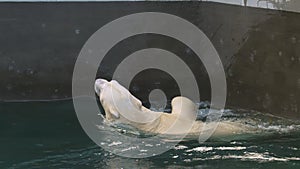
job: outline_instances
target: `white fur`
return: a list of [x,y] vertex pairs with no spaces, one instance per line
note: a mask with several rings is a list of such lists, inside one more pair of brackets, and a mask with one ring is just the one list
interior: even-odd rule
[[[109,82],[104,79],[98,79],[95,83],[95,90],[99,97],[106,114],[106,120],[112,122],[116,122],[130,125],[146,132],[176,135],[185,134],[198,136],[199,135],[204,124],[202,121],[195,121],[196,117],[196,112],[197,108],[196,104],[187,98],[183,97],[174,97],[171,103],[172,107],[172,113],[156,112],[152,111],[148,109],[143,106],[140,100],[135,97],[125,88],[117,82],[118,81],[113,80]],[[245,133],[251,129],[242,125],[242,124],[230,122],[220,122],[213,135],[219,136],[222,135],[224,136]],[[210,123],[206,125],[212,125],[215,123]],[[187,134],[186,131],[190,131]]]

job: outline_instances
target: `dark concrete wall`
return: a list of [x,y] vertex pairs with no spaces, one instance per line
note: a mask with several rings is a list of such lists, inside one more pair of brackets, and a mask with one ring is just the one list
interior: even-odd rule
[[[226,70],[228,89],[227,107],[232,107],[256,110],[299,119],[300,93],[300,14],[270,10],[250,8],[213,3],[201,2],[114,2],[97,3],[0,3],[0,100],[46,100],[66,98],[71,97],[71,85],[73,68],[80,50],[89,37],[102,26],[116,18],[132,13],[150,11],[164,12],[177,15],[186,19],[199,27],[210,39],[219,53]],[[158,38],[153,35],[146,35],[132,38],[122,44],[116,46],[116,50],[109,53],[107,58],[114,57],[124,57],[132,51],[143,48],[157,46],[168,49],[182,56],[187,55],[194,55],[185,46],[164,37]],[[201,72],[196,73],[198,84],[202,84],[200,90],[202,99],[210,99],[210,87],[205,70],[202,70],[201,65],[191,62],[191,68],[200,68]],[[110,78],[114,67],[108,64],[99,72],[99,76]],[[107,63],[113,64],[113,60]]]

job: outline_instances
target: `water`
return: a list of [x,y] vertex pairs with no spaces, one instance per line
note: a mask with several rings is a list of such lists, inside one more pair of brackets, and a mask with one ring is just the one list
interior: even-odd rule
[[[210,140],[204,144],[200,144],[196,141],[192,141],[182,142],[167,152],[160,155],[145,159],[135,159],[120,157],[104,150],[93,143],[83,131],[80,126],[76,117],[71,99],[66,101],[42,102],[4,103],[0,103],[0,168],[184,168],[265,168],[279,168],[300,168],[300,141],[299,122],[262,114],[257,112],[241,110],[226,110],[223,120],[236,120],[243,121],[249,125],[254,125],[261,129],[261,133],[250,138],[243,139],[237,138],[231,138],[227,140]],[[126,144],[121,140],[110,140],[106,142],[117,149],[119,145]],[[107,131],[112,130],[113,128],[103,125]],[[206,115],[203,109],[202,115]]]

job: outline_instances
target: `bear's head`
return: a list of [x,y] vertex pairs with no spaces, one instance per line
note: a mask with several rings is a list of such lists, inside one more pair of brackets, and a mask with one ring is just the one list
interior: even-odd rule
[[107,121],[120,121],[125,122],[123,121],[145,122],[145,121],[150,118],[144,116],[148,114],[144,111],[146,110],[142,105],[141,101],[139,100],[135,97],[124,87],[114,80],[108,81],[104,79],[97,79],[95,82],[95,91],[99,97],[102,105],[105,111]]

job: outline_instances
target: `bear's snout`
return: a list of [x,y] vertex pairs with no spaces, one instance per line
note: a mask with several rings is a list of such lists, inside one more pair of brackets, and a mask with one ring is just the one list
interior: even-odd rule
[[97,79],[95,82],[94,88],[96,93],[98,94],[96,95],[99,95],[105,84],[109,82],[108,81],[104,79]]

